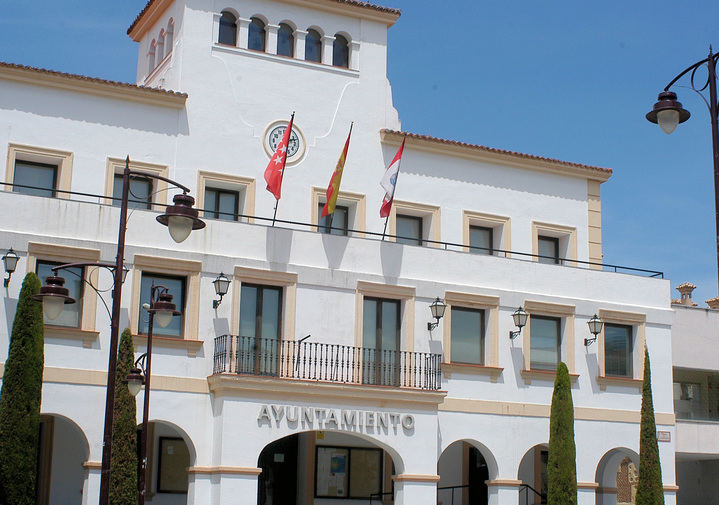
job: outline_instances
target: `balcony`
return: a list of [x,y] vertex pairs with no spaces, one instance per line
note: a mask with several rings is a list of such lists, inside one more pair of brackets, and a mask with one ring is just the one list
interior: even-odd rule
[[438,391],[441,387],[441,355],[418,352],[382,350],[326,343],[284,341],[251,337],[225,335],[216,338],[214,343],[213,374],[235,374],[239,376],[250,376],[327,383],[386,387],[430,391]]

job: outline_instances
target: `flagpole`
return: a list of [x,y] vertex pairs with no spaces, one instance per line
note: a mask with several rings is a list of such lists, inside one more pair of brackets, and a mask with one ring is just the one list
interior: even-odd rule
[[382,241],[384,241],[389,217],[389,215],[388,215],[385,220],[384,228],[382,237]]
[[[390,210],[385,220],[384,228],[382,237],[382,241],[386,240],[385,239],[386,232],[389,218],[391,214],[391,208],[394,198],[396,190],[396,183],[398,179],[399,174],[399,170],[401,166],[401,157],[400,155],[399,163],[397,169],[397,173],[395,181],[395,189],[393,190],[392,197],[390,203]],[[406,141],[407,135],[405,135],[401,144],[400,150],[401,150],[403,155],[403,148]]]
[[[286,145],[285,148],[282,173],[281,171],[280,188],[281,188],[286,167],[287,155],[290,146]],[[279,199],[276,199],[276,204],[274,210],[273,218],[271,227],[274,227],[276,219],[279,201]],[[290,135],[288,138],[288,143],[289,145],[289,140],[291,137],[291,129],[292,129],[295,112],[293,111],[288,127],[290,130]]]

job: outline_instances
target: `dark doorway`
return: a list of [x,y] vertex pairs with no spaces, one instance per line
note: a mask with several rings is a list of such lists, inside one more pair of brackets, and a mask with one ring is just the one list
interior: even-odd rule
[[258,492],[258,505],[296,505],[297,489],[297,472],[298,436],[294,435],[276,441],[266,446],[260,455],[258,465],[262,472],[259,477]]
[[469,503],[473,505],[483,505],[488,503],[488,493],[486,481],[489,479],[488,467],[484,458],[478,449],[474,447],[470,447],[469,454],[469,470],[468,474],[469,494]]

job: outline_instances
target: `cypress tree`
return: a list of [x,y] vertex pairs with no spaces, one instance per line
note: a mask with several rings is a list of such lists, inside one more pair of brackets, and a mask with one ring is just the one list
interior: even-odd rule
[[639,471],[639,479],[637,487],[636,505],[664,505],[663,485],[662,480],[653,404],[651,382],[650,361],[648,351],[645,346],[644,372],[643,381],[641,413],[640,438]]
[[547,472],[548,484],[547,505],[577,505],[576,454],[574,435],[574,418],[570,379],[566,364],[561,361],[557,369],[551,406],[550,431]]
[[130,329],[125,329],[122,334],[119,347],[116,371],[114,414],[109,499],[110,505],[136,505],[138,498],[138,469],[137,446],[136,398],[131,395],[128,389],[126,378],[134,364],[134,349]]
[[8,356],[5,367],[0,395],[0,502],[9,505],[36,505],[37,460],[39,440],[40,410],[44,361],[43,312],[41,303],[32,300],[32,296],[39,293],[41,285],[39,278],[32,272],[26,275],[22,285],[12,329]]

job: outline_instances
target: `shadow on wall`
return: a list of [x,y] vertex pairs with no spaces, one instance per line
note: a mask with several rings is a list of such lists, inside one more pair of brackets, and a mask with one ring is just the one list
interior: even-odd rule
[[16,312],[18,302],[18,298],[12,298],[6,297],[4,301],[5,303],[6,324],[7,328],[7,335],[11,335],[13,323]]
[[349,237],[337,236],[324,233],[322,235],[322,244],[328,263],[328,267],[331,269],[338,269],[340,266],[349,241]]
[[399,247],[394,243],[384,241],[380,243],[380,255],[382,270],[382,272],[385,278],[389,278],[396,279],[400,276],[404,251],[405,247]]

